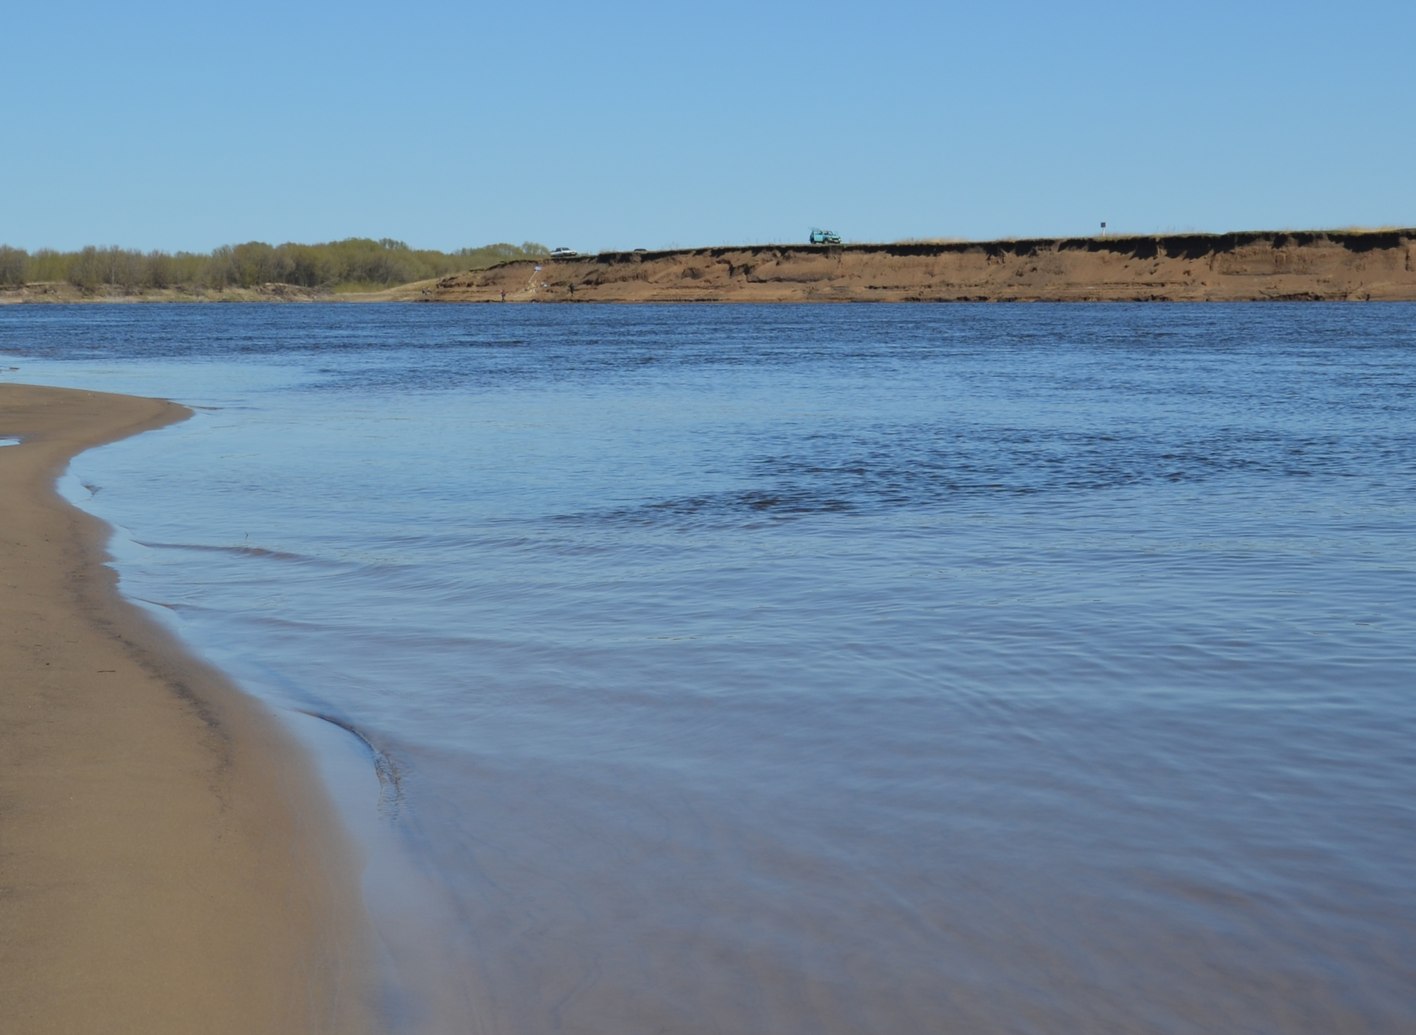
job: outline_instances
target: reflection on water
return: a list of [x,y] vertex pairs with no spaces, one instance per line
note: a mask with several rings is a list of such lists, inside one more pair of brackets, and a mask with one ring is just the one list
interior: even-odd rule
[[95,308],[0,315],[0,347],[28,351],[23,378],[166,395],[206,407],[193,421],[86,455],[75,466],[101,514],[127,531],[114,546],[127,593],[159,605],[204,652],[307,726],[371,860],[368,883],[387,963],[391,1024],[402,1031],[747,1032],[1401,1032],[1416,1029],[1415,810],[1408,799],[1416,756],[1416,585],[1411,548],[1416,445],[1411,306],[1277,306]]

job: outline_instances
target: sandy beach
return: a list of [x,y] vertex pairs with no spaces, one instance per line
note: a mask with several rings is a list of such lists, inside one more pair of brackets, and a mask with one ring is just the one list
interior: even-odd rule
[[0,1026],[6,1033],[221,1033],[360,1032],[374,1030],[369,957],[355,863],[305,760],[266,709],[184,652],[167,633],[117,594],[114,574],[104,564],[107,527],[63,502],[53,486],[72,456],[87,448],[181,420],[188,412],[174,403],[81,391],[0,384],[0,438],[21,441],[0,447],[0,943]]

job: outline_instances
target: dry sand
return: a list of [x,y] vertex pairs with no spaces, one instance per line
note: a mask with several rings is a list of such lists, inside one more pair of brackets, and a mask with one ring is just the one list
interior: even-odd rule
[[159,627],[117,595],[112,571],[104,566],[106,526],[62,502],[53,484],[72,456],[86,448],[183,419],[188,412],[173,403],[80,391],[0,384],[0,437],[22,438],[21,444],[0,447],[0,1029],[9,1035],[36,1033],[240,1034],[373,1031],[369,953],[353,860],[305,761],[268,712],[187,654]]
[[914,242],[833,246],[787,245],[709,248],[641,253],[610,253],[536,263],[523,261],[442,278],[426,297],[428,301],[501,302],[543,302],[1168,301],[1322,300],[1327,301],[1416,300],[1416,228],[1375,231],[1256,231],[1243,233],[1013,240],[984,242]]

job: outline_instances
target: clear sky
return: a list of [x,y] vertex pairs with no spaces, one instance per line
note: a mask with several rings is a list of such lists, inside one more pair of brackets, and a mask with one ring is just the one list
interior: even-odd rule
[[855,240],[1091,234],[1104,219],[1116,233],[1416,224],[1416,2],[1382,2],[880,2],[450,2],[282,1],[215,5],[144,0],[15,0],[0,21],[0,242],[33,250],[101,245],[199,251],[248,240],[317,242],[353,236],[389,237],[444,250],[502,240],[589,249],[799,241],[816,224]]

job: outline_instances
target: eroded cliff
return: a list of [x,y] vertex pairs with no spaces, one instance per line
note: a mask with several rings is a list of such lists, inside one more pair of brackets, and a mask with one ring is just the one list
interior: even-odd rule
[[574,258],[516,262],[443,278],[423,294],[427,301],[572,301],[631,302],[672,301],[779,302],[876,301],[1071,301],[1416,300],[1416,229],[1372,231],[1290,231],[1124,237],[1025,239],[997,241],[824,246],[783,245],[601,254]]

